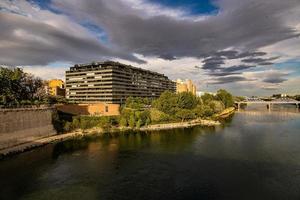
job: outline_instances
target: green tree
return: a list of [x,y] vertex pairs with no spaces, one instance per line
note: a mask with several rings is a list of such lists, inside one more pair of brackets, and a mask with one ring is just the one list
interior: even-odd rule
[[195,115],[193,111],[188,109],[181,109],[176,112],[176,117],[180,119],[182,120],[180,121],[184,121],[190,119],[194,119],[195,117]]
[[234,104],[233,96],[230,93],[223,89],[221,89],[217,91],[217,96],[216,94],[217,100],[220,100],[223,104],[226,107],[224,108],[232,107]]
[[153,101],[153,105],[152,106],[158,109],[158,110],[168,114],[173,115],[176,113],[177,109],[177,96],[176,94],[169,91],[164,91],[159,98]]
[[205,105],[210,104],[208,103],[212,101],[215,100],[215,96],[211,94],[207,93],[205,93],[205,94],[201,96],[201,97],[203,104],[207,104]]
[[184,92],[177,94],[177,106],[181,109],[193,109],[197,106],[198,102],[198,101],[197,97],[190,92]]
[[26,73],[20,68],[12,68],[0,67],[0,97],[2,97],[2,99],[3,103],[7,104],[8,103],[19,103],[23,100],[33,100],[37,97],[36,95],[38,91],[42,86],[42,80],[33,76],[33,75]]
[[295,97],[295,100],[300,101],[300,95],[295,95],[294,99]]

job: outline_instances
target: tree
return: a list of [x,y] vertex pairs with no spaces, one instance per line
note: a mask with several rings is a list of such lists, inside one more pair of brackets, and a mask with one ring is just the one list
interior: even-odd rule
[[19,103],[23,100],[33,100],[36,98],[36,94],[43,84],[41,79],[33,76],[33,75],[26,73],[20,68],[12,68],[0,67],[0,96],[2,97],[3,101],[5,104],[10,103]]
[[181,109],[177,111],[176,116],[178,118],[182,120],[180,121],[183,121],[189,119],[193,119],[195,118],[195,114],[191,111],[193,110],[185,109]]
[[198,101],[197,97],[190,92],[184,92],[177,94],[177,106],[181,109],[193,109],[197,106],[198,102]]
[[203,104],[207,104],[212,101],[215,100],[215,96],[211,94],[207,93],[205,93],[205,94],[201,96],[201,97]]
[[169,91],[164,91],[159,98],[153,101],[153,107],[157,108],[158,110],[168,114],[173,115],[176,113],[177,107],[177,96],[176,94]]
[[300,101],[300,95],[295,95],[295,100]]
[[221,89],[217,91],[217,96],[216,94],[217,99],[221,101],[225,107],[225,108],[232,107],[234,104],[233,96],[230,93],[223,89]]

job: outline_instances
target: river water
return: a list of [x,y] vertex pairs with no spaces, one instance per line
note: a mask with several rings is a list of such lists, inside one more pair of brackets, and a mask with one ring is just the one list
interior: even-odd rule
[[300,114],[292,107],[290,111],[279,109],[269,112],[264,109],[239,111],[225,122],[223,126],[216,128],[204,128],[200,127],[143,133],[132,132],[118,136],[107,136],[103,138],[90,138],[65,142],[47,146],[0,161],[0,199],[60,199],[80,200],[85,199],[123,199],[134,200],[153,199],[157,200],[178,199],[259,199],[300,200]]

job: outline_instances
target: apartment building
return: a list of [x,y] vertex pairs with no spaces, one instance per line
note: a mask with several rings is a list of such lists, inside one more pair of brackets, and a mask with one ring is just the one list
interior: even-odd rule
[[66,98],[73,102],[82,103],[96,103],[100,102],[121,104],[125,102],[126,98],[130,96],[135,97],[140,97],[155,98],[159,97],[161,93],[167,90],[174,92],[176,91],[176,83],[172,81],[166,76],[162,74],[120,63],[117,62],[107,61],[105,62],[95,62],[87,64],[77,64],[70,68],[70,70],[66,71]]
[[52,96],[63,96],[64,98],[65,94],[65,86],[64,81],[63,81],[60,79],[54,79],[47,81],[44,83],[45,85],[46,94],[48,94]]
[[182,81],[181,79],[177,79],[176,84],[176,91],[177,93],[184,92],[190,92],[194,94],[195,96],[196,94],[196,87],[192,81],[190,80]]

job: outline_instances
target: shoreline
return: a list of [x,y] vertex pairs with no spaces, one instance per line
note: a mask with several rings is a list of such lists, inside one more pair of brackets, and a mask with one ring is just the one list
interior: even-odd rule
[[[190,128],[196,126],[219,126],[222,124],[219,121],[210,119],[209,120],[205,119],[194,119],[194,120],[183,122],[178,122],[149,125],[149,126],[139,128],[121,127],[113,127],[106,131],[101,128],[93,128],[85,130],[80,129],[67,133],[60,134],[44,138],[10,147],[0,150],[0,160],[6,157],[24,152],[40,147],[47,145],[69,140],[83,137],[88,136],[100,136],[106,133],[117,133],[115,132],[121,133],[125,131],[138,131],[145,132],[149,131],[166,130],[182,128]],[[234,113],[236,109],[230,108],[229,110],[225,110],[216,116],[213,117],[217,118],[225,118]]]

